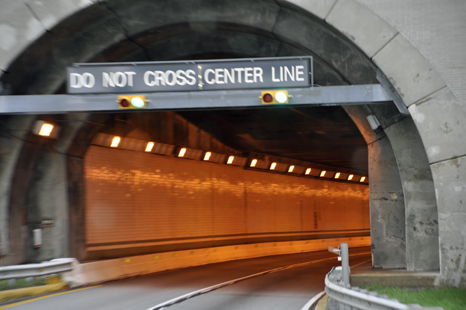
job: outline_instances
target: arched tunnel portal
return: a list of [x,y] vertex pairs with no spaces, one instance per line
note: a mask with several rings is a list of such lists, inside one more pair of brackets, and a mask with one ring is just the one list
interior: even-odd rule
[[[262,154],[338,167],[350,171],[368,172],[370,183],[370,216],[374,266],[386,268],[406,268],[410,270],[439,270],[439,238],[437,201],[430,163],[419,129],[411,116],[401,114],[395,104],[367,105],[325,108],[288,108],[284,111],[192,111],[133,114],[102,114],[80,113],[65,115],[46,115],[38,118],[61,123],[60,137],[53,141],[34,136],[29,130],[38,116],[2,116],[5,134],[2,144],[9,147],[2,161],[2,181],[2,192],[6,193],[2,202],[8,213],[7,229],[1,233],[9,236],[3,246],[6,264],[69,254],[84,259],[86,242],[82,229],[85,219],[84,157],[98,133],[128,135],[135,130],[166,143],[167,135],[146,131],[151,126],[130,126],[128,120],[141,120],[147,124],[157,123],[159,119],[181,118],[215,140],[218,148],[230,147],[232,151]],[[373,20],[379,28],[379,39],[368,43],[358,26],[348,25],[357,36],[346,33],[339,17],[345,7],[329,7],[323,14],[322,8],[308,8],[285,1],[142,1],[108,1],[81,8],[57,23],[14,58],[1,78],[4,95],[56,94],[65,93],[65,68],[75,63],[245,58],[312,55],[314,59],[314,83],[320,86],[378,84],[377,74],[385,73],[407,106],[424,97],[419,91],[404,92],[405,86],[396,84],[395,75],[387,66],[386,49],[405,44],[401,35],[382,20]],[[306,146],[290,155],[280,142],[275,147],[262,143],[271,136],[235,134],[223,125],[235,124],[234,118],[245,120],[250,113],[256,114],[255,122],[259,128],[268,117],[276,122],[289,113],[300,115],[295,136],[308,119],[309,142],[314,139],[329,147],[318,155]],[[54,226],[54,245],[39,255],[26,249],[22,235],[31,233],[28,220],[57,215],[66,220]],[[373,131],[365,119],[367,115],[375,115],[382,125]],[[199,142],[183,141],[183,134],[179,134],[170,141],[177,145]],[[359,6],[370,20],[372,12]],[[218,123],[205,122],[207,116]],[[22,227],[29,227],[29,232],[21,232]],[[347,151],[337,147],[344,143]],[[280,138],[286,140],[283,131]]]

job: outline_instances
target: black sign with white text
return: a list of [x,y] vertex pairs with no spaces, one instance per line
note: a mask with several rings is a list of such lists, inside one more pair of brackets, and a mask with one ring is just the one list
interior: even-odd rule
[[69,94],[115,93],[136,93],[219,90],[280,88],[307,87],[312,83],[312,57],[299,57],[295,58],[263,58],[242,60],[208,61],[171,62],[102,64],[80,64],[66,69],[68,78],[67,87]]

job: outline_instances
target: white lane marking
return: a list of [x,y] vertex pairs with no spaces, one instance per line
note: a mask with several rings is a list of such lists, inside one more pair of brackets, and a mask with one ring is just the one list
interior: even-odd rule
[[[320,300],[323,295],[325,295],[325,291],[323,291],[313,297],[309,302],[305,304],[303,308],[300,310],[309,310],[314,304],[315,303],[319,300]],[[364,264],[368,262],[370,262],[370,260],[366,261],[365,261],[356,265],[351,266],[351,268]],[[368,253],[363,253],[366,254],[370,254]],[[353,256],[355,255],[351,255],[349,256]]]
[[[320,262],[330,260],[335,260],[335,256],[331,258],[329,258],[312,261],[286,266],[260,272],[255,274],[232,280],[218,284],[205,288],[188,293],[157,305],[153,307],[146,309],[149,310],[159,310],[173,305],[194,297],[216,290],[229,285],[255,277],[271,273],[273,273],[289,269],[303,266]],[[353,254],[349,256],[367,255],[372,252],[368,252],[364,253]]]

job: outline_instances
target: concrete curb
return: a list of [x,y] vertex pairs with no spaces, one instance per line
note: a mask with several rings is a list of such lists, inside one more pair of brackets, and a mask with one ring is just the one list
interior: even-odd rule
[[27,297],[41,295],[49,293],[68,289],[69,287],[67,282],[61,282],[53,284],[49,284],[38,286],[23,288],[6,290],[4,291],[0,291],[0,302],[3,302],[17,299]]
[[329,297],[325,294],[318,302],[315,307],[314,310],[325,310],[327,305],[328,298]]

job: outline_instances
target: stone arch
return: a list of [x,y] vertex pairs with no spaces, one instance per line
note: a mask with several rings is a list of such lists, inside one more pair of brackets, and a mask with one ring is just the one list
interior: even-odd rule
[[[398,116],[386,117],[386,111],[349,111],[368,141],[378,140],[361,117],[371,112],[380,118],[385,133],[397,152],[396,157],[400,168],[407,167],[413,163],[402,156],[407,145],[394,146],[396,141],[410,141],[402,138],[406,132],[412,133],[418,131],[422,140],[412,138],[424,152],[428,167],[414,167],[424,171],[431,170],[435,187],[435,197],[438,204],[441,266],[442,279],[457,279],[454,284],[458,285],[464,278],[460,271],[464,268],[464,259],[457,264],[458,257],[464,256],[464,241],[455,235],[461,235],[462,222],[456,223],[465,216],[460,195],[450,195],[455,189],[464,185],[466,147],[463,142],[465,112],[443,80],[415,47],[394,28],[366,7],[355,0],[323,1],[290,0],[277,2],[281,5],[301,10],[316,17],[343,35],[367,56],[369,60],[383,72],[399,95],[412,116],[412,120],[399,121]],[[6,76],[20,53],[27,52],[27,47],[38,41],[40,35],[44,39],[52,33],[54,25],[60,22],[70,22],[69,16],[84,15],[89,22],[95,21],[106,14],[89,1],[77,3],[70,1],[48,1],[42,7],[36,4],[21,7],[15,4],[3,12],[7,17],[2,18],[2,28],[19,34],[13,38],[8,37],[2,41],[2,47],[0,55],[0,67]],[[58,71],[49,75],[50,82],[37,82],[25,91],[25,93],[49,92],[58,89],[59,84],[50,83],[51,79],[59,82]],[[128,23],[126,30],[114,24],[116,31],[111,39],[117,41],[127,36],[129,32],[137,33],[140,25]],[[408,178],[402,179],[403,190],[414,193],[408,189],[415,187],[416,179]],[[297,28],[293,44],[302,43],[309,38]],[[271,20],[254,21],[261,24],[262,29],[269,27],[268,32],[277,26]],[[264,16],[276,14],[276,4],[270,3]],[[48,43],[60,46],[68,33],[64,33],[63,37],[55,38]],[[232,5],[251,9],[251,2],[236,2]],[[7,82],[0,89],[6,95],[11,91]],[[243,23],[247,25],[253,23],[245,13]],[[273,32],[285,41],[288,34]],[[2,177],[7,179],[11,178],[11,171],[3,173]],[[108,3],[118,5],[125,1],[109,1]],[[227,22],[232,20],[232,16],[224,16],[223,20]],[[192,25],[202,27],[194,20],[189,20]],[[115,20],[108,20],[106,25],[110,27]],[[10,165],[16,162],[13,155]],[[21,148],[20,142],[16,148]]]

